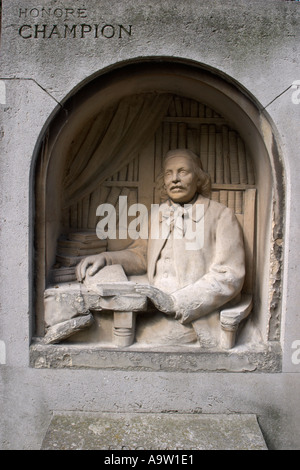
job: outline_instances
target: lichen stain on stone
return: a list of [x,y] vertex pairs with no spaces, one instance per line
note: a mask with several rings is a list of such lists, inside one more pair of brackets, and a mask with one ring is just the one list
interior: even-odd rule
[[274,135],[272,137],[272,149],[274,169],[275,172],[273,208],[272,221],[272,238],[271,243],[270,266],[269,297],[269,316],[268,339],[271,341],[275,341],[280,339],[280,324],[281,316],[280,311],[281,301],[282,279],[283,251],[283,245],[284,243],[283,234],[285,198],[284,171],[277,144]]

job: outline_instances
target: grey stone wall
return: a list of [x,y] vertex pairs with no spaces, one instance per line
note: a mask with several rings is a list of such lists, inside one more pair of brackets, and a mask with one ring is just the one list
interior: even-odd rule
[[[104,1],[72,2],[72,6],[44,0],[37,3],[17,0],[3,0],[2,17],[0,97],[1,119],[0,185],[1,191],[0,206],[1,228],[0,236],[1,300],[0,329],[0,383],[1,449],[39,449],[52,413],[59,410],[203,413],[256,413],[269,449],[297,449],[300,443],[300,419],[298,402],[300,379],[300,332],[298,275],[300,206],[297,202],[300,195],[299,179],[300,175],[299,146],[300,95],[293,82],[300,80],[298,61],[300,6],[297,2],[286,2],[279,0],[220,0],[179,2],[151,0]],[[283,284],[280,292],[282,317],[280,341],[283,356],[281,372],[206,372],[118,370],[117,366],[111,369],[35,369],[29,366],[29,347],[34,326],[32,307],[31,271],[33,260],[32,239],[34,156],[47,124],[69,96],[91,77],[121,64],[151,57],[190,61],[215,70],[251,95],[262,115],[261,133],[268,147],[275,136],[284,169],[285,219],[283,274]]]

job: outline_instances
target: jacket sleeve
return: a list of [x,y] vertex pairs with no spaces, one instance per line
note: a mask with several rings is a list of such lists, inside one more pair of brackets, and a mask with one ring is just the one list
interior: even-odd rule
[[243,235],[237,220],[232,210],[227,208],[222,211],[220,217],[216,222],[215,241],[208,246],[202,249],[213,249],[214,253],[212,262],[206,274],[194,283],[180,289],[172,294],[175,305],[176,314],[175,318],[184,324],[195,320],[214,311],[235,297],[241,290],[243,285],[245,273],[245,267],[243,239]]
[[108,265],[121,264],[124,270],[127,275],[135,275],[144,274],[147,270],[147,240],[142,239],[138,239],[132,241],[128,248],[118,251],[109,251],[102,254],[105,256],[107,266]]

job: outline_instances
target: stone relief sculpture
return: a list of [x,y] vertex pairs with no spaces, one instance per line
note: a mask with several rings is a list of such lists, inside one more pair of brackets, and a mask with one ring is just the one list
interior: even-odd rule
[[[92,118],[82,120],[70,140],[51,153],[60,160],[61,150],[66,152],[61,165],[52,167],[60,186],[54,196],[49,183],[46,199],[43,191],[46,166],[41,168],[39,184],[44,198],[37,199],[37,214],[47,214],[38,222],[37,247],[42,252],[46,247],[45,256],[37,256],[36,332],[42,343],[96,344],[100,348],[128,347],[139,348],[163,348],[230,349],[236,345],[260,343],[260,332],[255,311],[248,322],[240,323],[251,312],[254,287],[254,257],[256,188],[252,158],[244,142],[228,121],[206,105],[192,99],[166,93],[151,92],[127,96],[103,108]],[[47,156],[50,148],[46,137],[42,152]],[[45,203],[49,210],[42,212]]]
[[113,311],[113,343],[120,347],[130,346],[136,339],[142,344],[178,345],[195,344],[204,347],[222,346],[228,348],[234,347],[234,336],[239,322],[249,314],[252,304],[251,296],[240,298],[245,275],[245,253],[241,228],[232,210],[208,197],[210,192],[210,178],[202,169],[200,159],[189,149],[176,149],[168,152],[164,160],[161,179],[166,198],[165,202],[152,208],[148,220],[143,220],[145,237],[133,238],[124,250],[106,251],[83,258],[76,268],[77,281],[60,284],[45,290],[45,301],[46,343],[58,342],[93,324],[93,312]]

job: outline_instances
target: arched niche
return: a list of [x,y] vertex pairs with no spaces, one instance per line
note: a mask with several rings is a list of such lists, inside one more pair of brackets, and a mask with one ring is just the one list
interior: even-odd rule
[[[51,283],[58,267],[64,265],[58,252],[58,240],[73,230],[93,230],[96,224],[95,209],[101,203],[110,201],[124,191],[132,198],[147,205],[158,201],[154,183],[165,149],[177,147],[189,147],[199,154],[205,169],[211,174],[213,185],[212,197],[234,208],[236,213],[242,212],[244,190],[256,188],[256,202],[254,218],[255,233],[254,240],[252,289],[254,304],[251,320],[260,333],[262,342],[278,341],[280,334],[280,298],[281,270],[280,265],[283,231],[283,172],[272,126],[253,97],[231,79],[197,64],[165,59],[159,61],[149,60],[129,64],[122,64],[91,78],[82,84],[67,97],[56,115],[47,125],[37,150],[33,174],[35,188],[34,251],[34,294],[33,310],[35,317],[35,336],[44,336],[43,307],[43,291]],[[108,173],[105,168],[97,184],[91,186],[89,177],[81,184],[74,186],[74,178],[82,178],[84,159],[92,159],[97,147],[97,129],[104,129],[102,120],[111,122],[121,103],[127,103],[127,114],[138,97],[149,98],[160,107],[157,124],[149,130],[150,138],[138,143],[138,152],[123,165],[115,168],[113,154],[107,159]],[[101,163],[101,151],[97,157]],[[71,177],[75,162],[77,166]],[[54,281],[62,280],[54,277]]]

